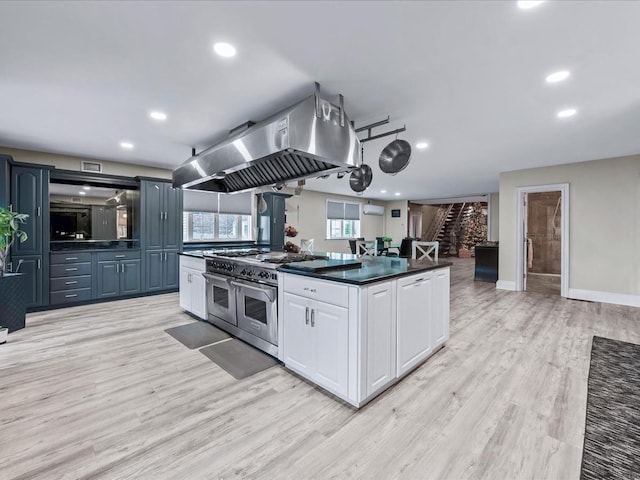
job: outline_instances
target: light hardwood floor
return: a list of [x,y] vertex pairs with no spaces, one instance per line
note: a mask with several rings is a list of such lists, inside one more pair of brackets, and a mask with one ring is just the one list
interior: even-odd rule
[[106,478],[110,479],[303,478],[449,479],[472,478],[579,478],[591,337],[597,335],[640,343],[640,309],[567,300],[542,294],[496,291],[493,284],[473,281],[473,260],[452,260],[451,336],[447,346],[399,384],[359,411],[352,410],[278,366],[238,382],[197,351],[185,348],[162,330],[193,321],[179,309],[177,294],[173,294],[58,310],[28,315],[28,328],[10,335],[8,343],[0,348],[0,479]]

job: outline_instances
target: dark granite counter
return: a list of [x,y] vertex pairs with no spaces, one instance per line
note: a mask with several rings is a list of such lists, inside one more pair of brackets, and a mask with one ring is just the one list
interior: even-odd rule
[[330,259],[341,260],[357,259],[356,255],[328,253],[329,260],[317,260],[286,265],[278,270],[282,272],[355,285],[364,285],[431,270],[451,266],[452,262],[423,260],[419,261],[410,259],[382,256],[376,257],[364,256],[360,258],[362,264],[361,268],[352,268],[345,270],[337,270],[322,272],[317,272],[302,269],[322,268],[325,264],[329,265]]

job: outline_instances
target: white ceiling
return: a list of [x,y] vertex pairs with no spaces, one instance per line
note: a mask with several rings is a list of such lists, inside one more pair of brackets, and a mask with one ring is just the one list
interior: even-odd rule
[[[640,55],[640,2],[550,1],[528,11],[517,8],[515,1],[401,2],[74,2],[0,2],[0,145],[172,168],[189,158],[191,145],[203,149],[224,136],[229,129],[249,119],[257,120],[313,92],[313,81],[320,81],[325,95],[345,94],[346,110],[357,126],[391,116],[390,129],[408,126],[402,137],[412,142],[427,139],[431,148],[415,152],[407,170],[391,178],[376,167],[378,154],[391,137],[365,144],[365,161],[374,165],[374,182],[364,197],[394,199],[423,199],[497,191],[500,171],[640,153]],[[310,180],[307,188],[352,195],[347,180]],[[211,51],[215,41],[227,41],[237,46],[237,57],[222,59]],[[571,70],[571,78],[562,84],[545,85],[545,75],[561,68]],[[579,109],[576,117],[559,121],[554,114],[568,105]],[[148,119],[149,110],[163,110],[170,117],[162,124]],[[135,149],[127,152],[118,147],[123,139],[135,143]]]

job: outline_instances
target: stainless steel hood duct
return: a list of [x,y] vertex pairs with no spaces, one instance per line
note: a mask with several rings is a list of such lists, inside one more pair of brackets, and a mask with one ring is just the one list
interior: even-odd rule
[[339,107],[320,97],[316,83],[316,93],[212,147],[193,156],[173,171],[173,186],[178,187],[219,192],[233,192],[271,185],[281,185],[286,182],[338,172],[344,172],[360,165],[360,142],[352,125],[345,113],[341,95]]

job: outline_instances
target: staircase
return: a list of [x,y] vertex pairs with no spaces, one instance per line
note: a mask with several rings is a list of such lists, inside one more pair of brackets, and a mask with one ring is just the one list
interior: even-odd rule
[[440,242],[439,251],[439,256],[453,256],[457,255],[457,244],[460,237],[466,220],[472,210],[472,203],[457,203],[455,204],[445,204],[440,206],[436,218],[423,238],[426,241],[436,241]]

